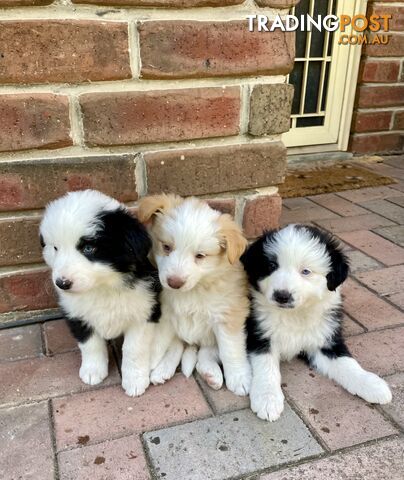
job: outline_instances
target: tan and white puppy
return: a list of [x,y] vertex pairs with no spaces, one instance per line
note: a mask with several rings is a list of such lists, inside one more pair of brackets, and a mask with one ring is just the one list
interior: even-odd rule
[[182,360],[182,371],[187,376],[191,375],[196,363],[196,369],[212,388],[219,389],[223,383],[223,376],[217,360],[222,362],[227,388],[238,395],[248,395],[251,378],[250,367],[247,359],[244,328],[249,308],[247,278],[239,259],[247,246],[247,242],[240,229],[229,215],[221,213],[209,207],[207,203],[195,198],[184,199],[174,195],[159,195],[143,198],[139,203],[138,218],[148,226],[153,242],[152,254],[158,269],[163,291],[161,296],[162,316],[172,324],[173,331],[166,330],[166,335],[160,335],[154,348],[161,360],[151,374],[152,383],[162,383],[173,375],[181,357],[182,349],[179,339],[187,345]]

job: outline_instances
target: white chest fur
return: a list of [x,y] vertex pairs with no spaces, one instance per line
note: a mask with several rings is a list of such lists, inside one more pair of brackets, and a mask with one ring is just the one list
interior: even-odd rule
[[162,297],[163,308],[167,308],[172,323],[179,338],[191,345],[212,346],[216,344],[214,332],[214,326],[222,320],[225,313],[228,309],[228,304],[219,297],[211,294],[211,292],[202,292],[199,290],[195,289],[189,292],[172,292],[164,289]]
[[139,282],[135,288],[124,287],[120,289],[98,289],[84,293],[79,294],[73,293],[69,294],[65,293],[60,294],[60,301],[61,305],[70,316],[83,320],[91,326],[105,339],[111,339],[125,333],[129,327],[137,323],[142,323],[148,320],[152,311],[154,301],[152,292],[149,291],[146,284]]
[[287,360],[291,359],[303,351],[308,352],[312,352],[324,346],[332,335],[335,329],[335,318],[330,313],[333,309],[337,309],[341,303],[340,292],[332,292],[327,299],[319,303],[312,305],[308,308],[290,309],[281,309],[277,307],[269,305],[262,294],[257,294],[254,301],[258,320],[263,333],[271,339],[271,351],[282,359]]

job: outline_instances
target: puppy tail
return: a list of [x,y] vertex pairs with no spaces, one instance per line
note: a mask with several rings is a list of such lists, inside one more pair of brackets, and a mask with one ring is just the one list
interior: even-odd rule
[[184,351],[182,356],[181,365],[181,370],[184,375],[188,378],[191,376],[195,368],[197,361],[197,348],[194,346],[187,346]]

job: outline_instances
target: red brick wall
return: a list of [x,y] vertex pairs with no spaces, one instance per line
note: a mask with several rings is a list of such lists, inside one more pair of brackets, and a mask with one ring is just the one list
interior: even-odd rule
[[380,0],[368,2],[368,16],[374,14],[391,14],[390,32],[391,38],[388,45],[373,45],[364,47],[359,76],[355,108],[351,130],[352,132],[350,146],[351,151],[356,154],[391,153],[402,152],[404,147],[404,10],[404,1],[393,1],[385,2]]
[[[246,17],[255,10],[253,2],[241,0],[72,0],[0,0],[1,15],[0,24],[0,314],[54,307],[55,303],[48,274],[42,263],[37,231],[42,212],[48,202],[69,190],[96,188],[116,197],[135,209],[138,196],[165,190],[187,195],[195,194],[210,198],[215,207],[232,213],[251,238],[258,235],[263,228],[277,225],[281,203],[275,185],[282,181],[286,164],[286,151],[279,135],[288,129],[292,95],[286,77],[293,67],[294,35],[282,33],[249,33]],[[256,0],[259,7],[288,8],[295,0]]]

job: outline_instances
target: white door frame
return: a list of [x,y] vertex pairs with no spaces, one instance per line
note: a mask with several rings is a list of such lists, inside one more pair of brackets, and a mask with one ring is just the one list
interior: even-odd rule
[[[282,136],[282,140],[289,149],[289,154],[319,153],[329,151],[346,151],[348,147],[353,110],[361,55],[361,45],[338,45],[339,35],[336,30],[333,40],[332,59],[329,80],[329,93],[327,97],[325,112],[325,121],[323,126],[293,128]],[[359,14],[366,14],[367,0],[338,0],[336,15],[344,14],[353,16]],[[345,31],[348,36],[352,31],[351,27]]]

